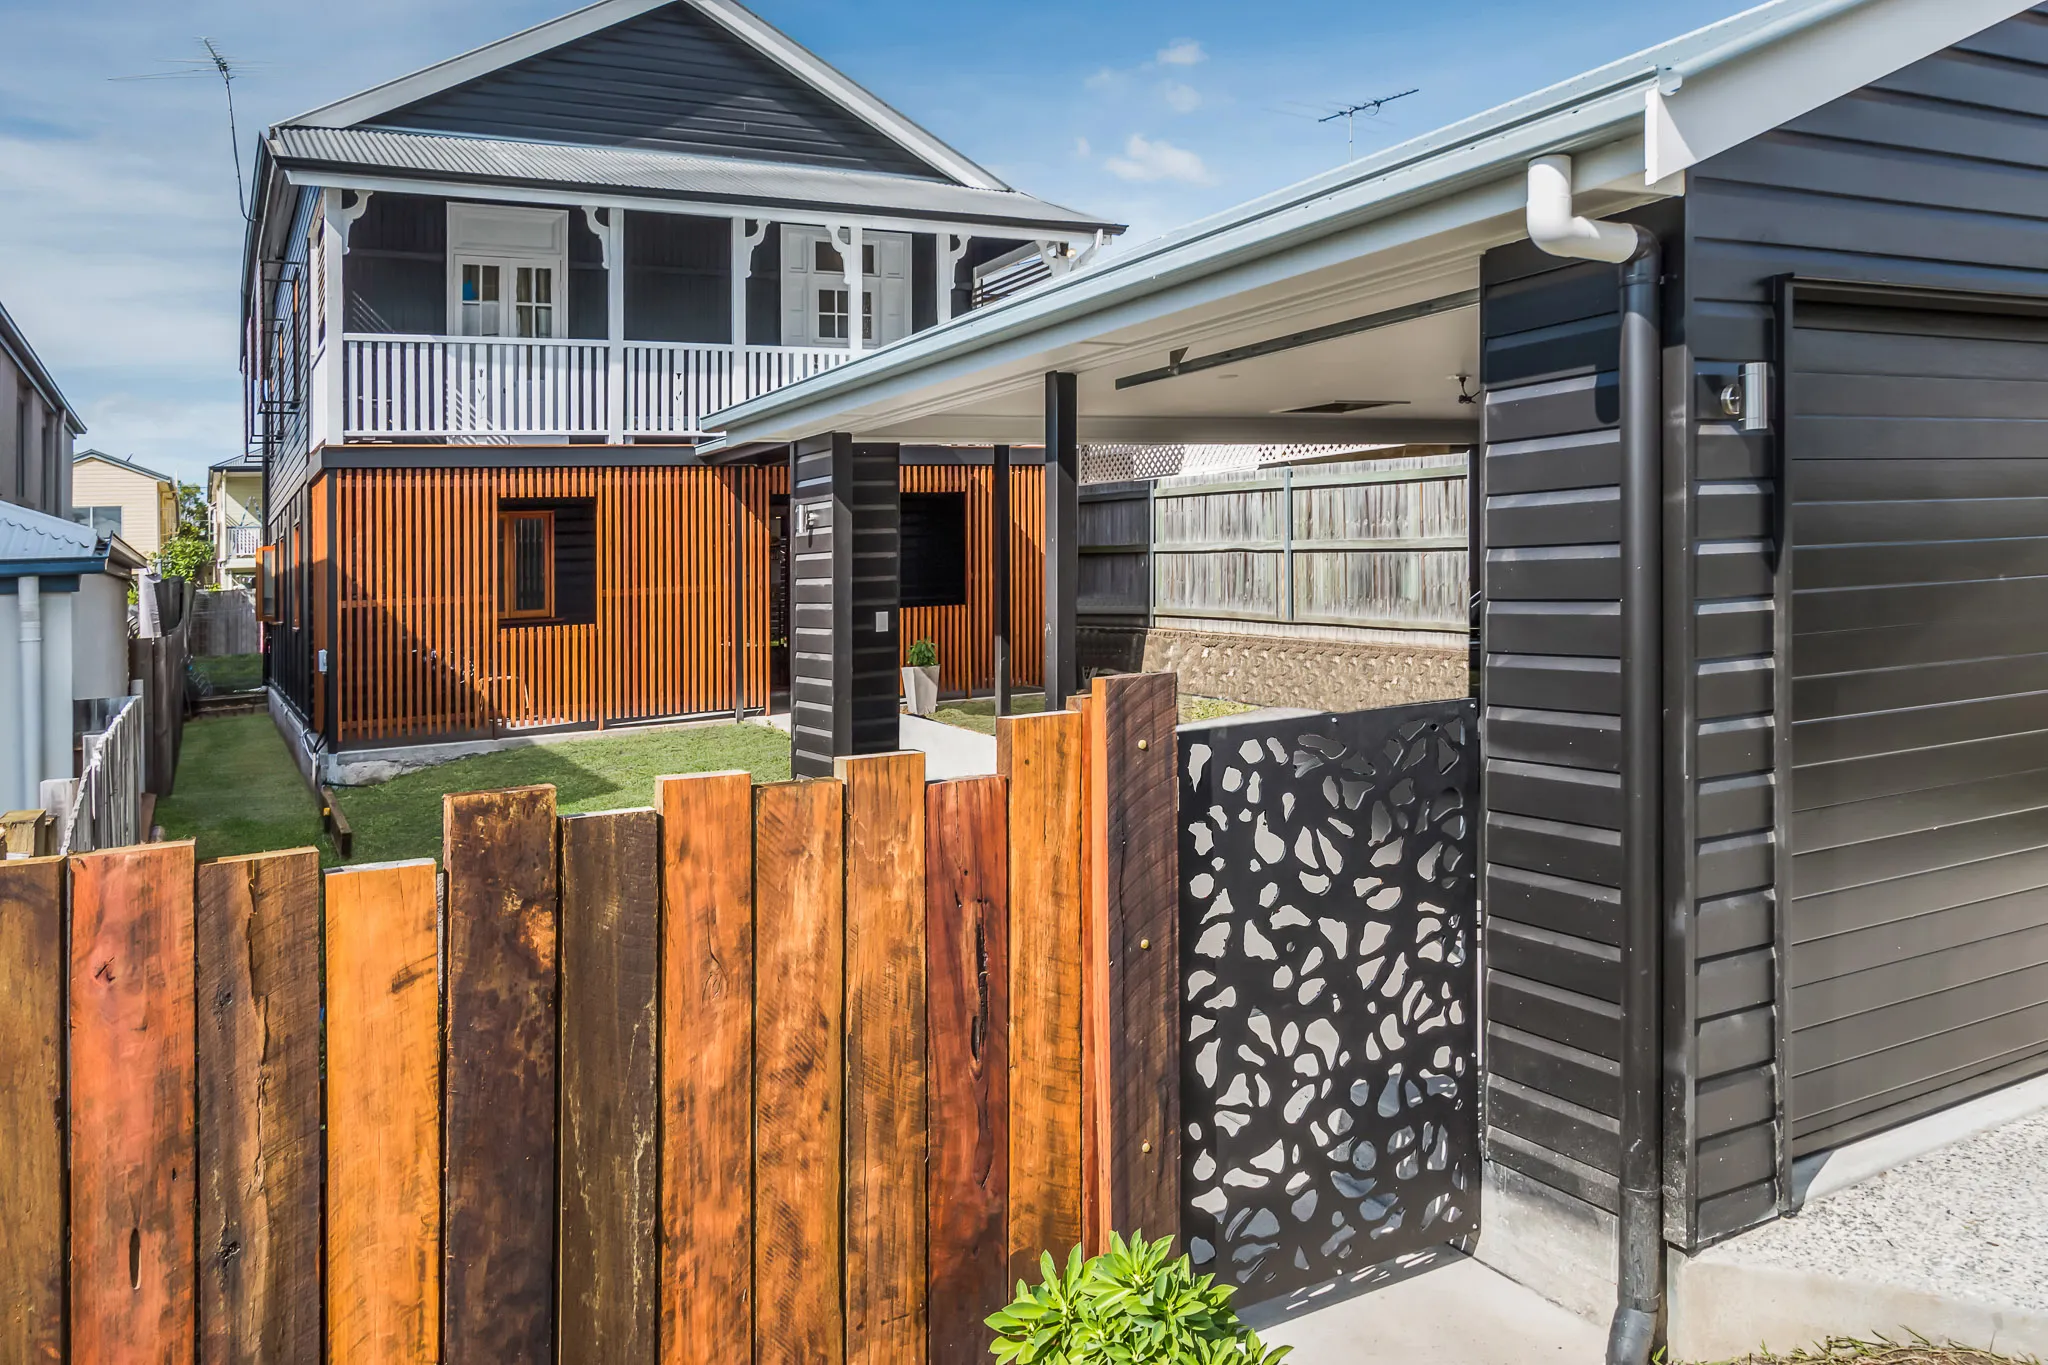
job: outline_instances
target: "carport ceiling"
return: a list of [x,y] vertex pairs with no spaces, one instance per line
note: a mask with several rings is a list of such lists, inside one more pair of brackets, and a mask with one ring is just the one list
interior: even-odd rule
[[[1476,393],[1478,376],[1477,261],[1456,271],[1362,298],[1345,289],[1288,310],[1258,309],[1231,321],[1187,317],[1179,328],[1151,323],[1130,335],[1112,333],[1078,344],[1060,366],[1076,372],[1081,439],[1089,441],[1234,442],[1465,442],[1477,437],[1477,409],[1460,401],[1460,374],[1469,377],[1463,392]],[[988,381],[921,409],[917,403],[864,415],[853,428],[864,439],[912,442],[989,441],[1035,443],[1044,437],[1043,369],[1032,367]],[[1370,405],[1343,412],[1307,413],[1300,410],[1334,404]],[[1362,329],[1317,340],[1316,331],[1355,323]],[[1242,349],[1256,353],[1216,365],[1214,359]],[[1186,372],[1167,375],[1177,350]]]

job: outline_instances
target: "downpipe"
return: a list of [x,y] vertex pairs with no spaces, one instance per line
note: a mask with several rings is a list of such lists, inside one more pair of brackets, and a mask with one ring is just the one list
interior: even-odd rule
[[21,777],[26,795],[23,805],[38,805],[43,760],[46,750],[43,652],[44,644],[40,578],[26,575],[17,581],[18,637],[20,681],[19,696],[22,720],[21,745]]
[[1528,226],[1532,242],[1551,255],[1616,264],[1621,272],[1620,392],[1623,750],[1622,1037],[1617,1308],[1608,1339],[1607,1365],[1645,1365],[1662,1334],[1665,1269],[1661,1198],[1662,938],[1661,897],[1661,452],[1662,430],[1661,246],[1654,234],[1637,226],[1586,219],[1573,213],[1572,158],[1552,155],[1530,163],[1528,182]]

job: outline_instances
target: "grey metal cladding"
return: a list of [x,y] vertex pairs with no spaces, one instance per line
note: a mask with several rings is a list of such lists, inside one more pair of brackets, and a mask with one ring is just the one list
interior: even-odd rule
[[936,178],[942,176],[894,141],[686,3],[676,2],[392,111],[374,121],[381,126],[517,139],[727,155]]
[[[2025,908],[2048,904],[2048,850],[2031,845],[2027,812],[2048,780],[2048,730],[2033,683],[2048,642],[2030,639],[2048,510],[2048,463],[1998,429],[2048,414],[2048,359],[2012,339],[2014,329],[1870,308],[1800,333],[1792,382],[1789,576],[1776,592],[1774,435],[1737,433],[1710,400],[1737,364],[1775,357],[1773,281],[1787,275],[1999,293],[2048,294],[2040,242],[2048,208],[2048,16],[2029,12],[1695,167],[1686,194],[1685,333],[1697,379],[1691,430],[1692,589],[1700,605],[1779,606],[1778,640],[1742,675],[1740,657],[1698,665],[1699,701],[1689,738],[1699,776],[1736,779],[1771,765],[1774,708],[1710,715],[1708,697],[1724,708],[1753,705],[1759,678],[1786,709],[1794,768],[1780,773],[1771,813],[1800,893],[1770,930],[1790,959],[1776,990],[1754,968],[1755,937],[1794,888],[1771,883],[1695,904],[1696,1002],[1727,1012],[1695,1017],[1690,1098],[1666,1120],[1697,1175],[1672,1230],[1695,1247],[1773,1215],[1775,1159],[1747,1130],[1772,1131],[1778,1075],[1758,1038],[1782,998],[1789,1007],[1793,1152],[1831,1146],[2048,1066],[2048,1013],[2022,984],[1999,1019],[1971,1019],[1953,1003],[1982,994],[1981,980],[1939,989],[1936,961],[1969,975],[1974,943],[2007,942],[2014,981],[2031,982]],[[1889,1011],[1900,1043],[1835,1060],[1823,1029],[1857,1031],[1856,1020],[1811,1022],[1867,998],[1840,981],[1870,985],[1865,1012]],[[1979,861],[1954,864],[1925,847],[1923,832],[1954,820],[1972,828]],[[1719,789],[1699,802],[1690,840],[1737,836],[1735,813]],[[1830,890],[1817,876],[1832,865],[1853,884]],[[1960,404],[1949,426],[1929,401]]]
[[980,223],[1023,230],[1089,231],[1115,225],[1014,191],[977,188],[936,180],[826,166],[640,148],[553,144],[483,136],[401,131],[374,127],[326,128],[286,125],[275,130],[268,146],[284,169],[562,191],[567,202],[590,190],[709,204],[732,204],[763,209],[815,210],[832,208],[938,221]]
[[1618,367],[1618,279],[1612,268],[1559,262],[1523,245],[1489,252],[1482,266],[1481,325],[1485,392],[1483,618],[1486,772],[1486,949],[1489,1051],[1488,1158],[1561,1192],[1611,1211],[1616,1202],[1619,1027],[1620,723]]

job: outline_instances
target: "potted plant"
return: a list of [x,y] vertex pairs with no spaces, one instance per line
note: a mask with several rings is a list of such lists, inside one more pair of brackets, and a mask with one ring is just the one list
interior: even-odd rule
[[936,708],[939,676],[938,655],[935,643],[926,637],[911,642],[906,655],[906,666],[902,669],[904,694],[910,714],[928,717]]

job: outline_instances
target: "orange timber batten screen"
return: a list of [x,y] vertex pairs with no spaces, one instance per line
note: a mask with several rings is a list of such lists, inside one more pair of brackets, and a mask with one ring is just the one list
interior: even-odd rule
[[[336,672],[336,737],[341,743],[465,737],[505,728],[596,725],[718,713],[734,709],[733,626],[736,577],[742,617],[744,705],[757,711],[769,705],[769,499],[787,490],[787,469],[774,467],[584,468],[329,471],[320,481],[335,480],[336,621],[320,631]],[[586,624],[504,624],[500,612],[498,513],[503,499],[587,499],[595,501],[596,620]],[[968,494],[968,605],[905,611],[901,640],[930,636],[941,648],[942,684],[949,692],[992,688],[992,468],[985,466],[915,466],[904,469],[905,491],[959,491]],[[1019,685],[1036,685],[1042,656],[1042,470],[1012,470],[1012,673]],[[327,492],[315,487],[314,528],[323,532]],[[733,517],[740,508],[737,565]]]

